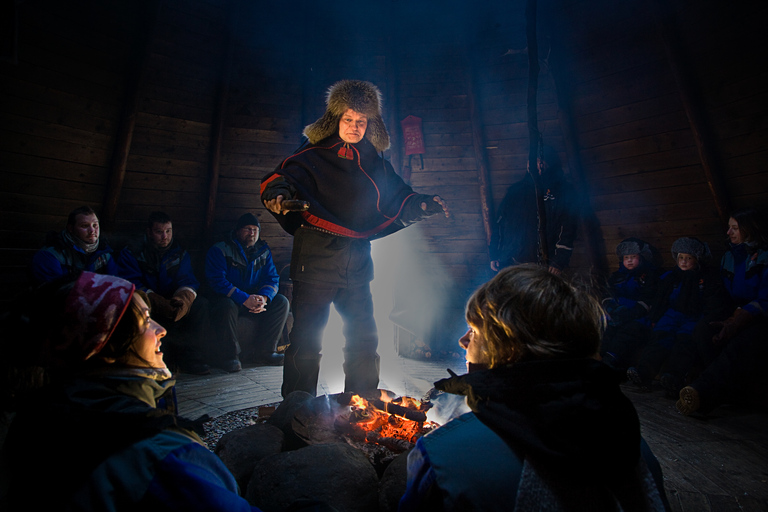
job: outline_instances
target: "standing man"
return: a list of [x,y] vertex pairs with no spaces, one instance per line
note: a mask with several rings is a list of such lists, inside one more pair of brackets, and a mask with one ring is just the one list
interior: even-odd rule
[[150,301],[152,317],[167,329],[167,334],[163,342],[166,363],[169,367],[176,366],[185,373],[204,375],[210,373],[210,367],[203,362],[202,347],[208,332],[208,301],[197,294],[200,284],[194,275],[190,254],[174,240],[172,219],[166,213],[157,211],[150,214],[143,243],[135,248],[126,247],[118,254],[119,275],[135,284],[137,289],[146,292]]
[[[343,80],[332,85],[327,92],[325,115],[304,129],[307,141],[262,180],[261,199],[287,232],[294,236],[291,264],[291,278],[294,284],[292,306],[294,321],[284,369],[282,396],[299,389],[315,395],[320,365],[322,336],[333,303],[343,320],[346,343],[344,349],[345,391],[359,392],[377,388],[379,377],[378,337],[370,286],[374,274],[369,241],[390,234],[412,223],[438,213],[448,214],[448,208],[439,196],[417,194],[395,173],[390,163],[378,154],[389,148],[389,136],[381,116],[381,93],[373,83],[355,80]],[[308,201],[308,209],[300,212],[291,211],[283,205],[284,200]]]
[[[207,254],[205,267],[206,277],[214,295],[211,299],[212,326],[216,345],[213,349],[222,369],[229,372],[241,371],[240,355],[243,351],[242,361],[270,365],[282,365],[284,356],[275,351],[289,312],[289,304],[287,298],[278,293],[279,277],[267,243],[259,239],[260,223],[254,214],[246,213],[239,218],[229,240],[220,242],[211,247]],[[238,322],[253,322],[255,330],[255,340],[238,340]]]
[[88,206],[82,206],[72,211],[69,215],[65,229],[59,232],[52,231],[47,234],[45,246],[34,255],[29,273],[34,286],[48,282],[60,277],[82,271],[88,271],[100,274],[118,275],[118,269],[112,250],[106,240],[100,238],[100,229],[99,220],[94,210]]
[[[491,269],[496,272],[507,266],[525,263],[540,263],[542,253],[539,242],[537,197],[533,179],[529,172],[526,177],[510,186],[500,206],[496,227],[492,235],[490,250]],[[568,267],[572,252],[577,229],[578,212],[576,206],[576,199],[572,185],[564,178],[561,161],[557,152],[551,146],[543,146],[543,155],[537,159],[537,165],[545,207],[547,251],[548,259],[546,263],[551,273],[558,274]]]

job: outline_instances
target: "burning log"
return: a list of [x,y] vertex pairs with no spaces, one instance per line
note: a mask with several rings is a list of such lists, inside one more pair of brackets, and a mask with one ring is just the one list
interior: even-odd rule
[[377,410],[407,419],[421,423],[427,421],[427,417],[426,413],[419,410],[416,410],[401,406],[393,402],[387,402],[377,399],[369,400],[370,405]]

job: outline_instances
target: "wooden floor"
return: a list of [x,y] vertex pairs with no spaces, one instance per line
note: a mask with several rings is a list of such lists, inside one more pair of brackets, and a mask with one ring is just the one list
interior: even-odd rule
[[[638,410],[643,435],[660,461],[664,475],[666,491],[673,511],[694,512],[768,512],[768,411],[749,411],[735,407],[722,407],[703,419],[682,416],[675,411],[673,401],[664,398],[662,392],[639,393],[628,386],[623,388]],[[193,418],[207,413],[213,417],[232,411],[280,402],[281,367],[247,367],[241,372],[229,374],[216,370],[209,376],[179,375],[177,393],[181,415]],[[431,388],[432,382],[448,376],[447,367],[460,374],[465,371],[462,360],[425,362],[396,358],[387,362],[382,360],[382,375],[380,387],[404,396],[421,397]],[[320,391],[324,393],[338,393],[342,385],[321,372]]]

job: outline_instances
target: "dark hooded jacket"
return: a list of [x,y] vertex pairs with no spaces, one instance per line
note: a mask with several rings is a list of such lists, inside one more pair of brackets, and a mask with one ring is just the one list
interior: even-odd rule
[[603,363],[590,359],[527,362],[456,376],[435,383],[437,389],[466,396],[472,412],[463,415],[420,439],[408,459],[408,488],[401,502],[400,510],[530,510],[534,503],[537,510],[668,510],[658,463],[641,438],[639,421],[633,405],[620,391],[618,375]]
[[[382,158],[366,138],[355,144],[347,144],[336,134],[315,144],[305,144],[262,179],[261,200],[267,201],[282,195],[287,199],[297,199],[309,202],[309,209],[302,212],[292,212],[286,215],[273,214],[284,229],[295,237],[291,266],[291,276],[293,280],[341,286],[353,286],[369,282],[373,277],[373,269],[370,257],[370,240],[391,234],[412,223],[442,211],[441,206],[429,195],[418,194],[397,175],[389,162]],[[427,203],[427,211],[421,210],[420,203]]]
[[[538,213],[535,187],[532,176],[528,173],[526,177],[510,186],[500,206],[495,228],[492,234],[490,249],[491,261],[499,261],[501,268],[515,264],[528,263],[539,263],[540,258],[538,228]],[[563,178],[562,168],[554,167],[542,176],[542,188],[541,192],[544,196],[548,265],[563,269],[568,267],[572,253],[577,229],[578,214],[575,193],[571,184]]]

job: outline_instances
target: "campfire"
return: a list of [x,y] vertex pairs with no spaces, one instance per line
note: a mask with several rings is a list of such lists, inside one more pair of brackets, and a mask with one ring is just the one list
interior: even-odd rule
[[293,431],[308,444],[318,444],[334,442],[346,442],[364,451],[371,460],[387,458],[410,449],[419,438],[440,425],[427,419],[427,412],[433,404],[410,397],[398,397],[388,390],[380,390],[363,396],[349,393],[316,397],[295,413],[293,420]]
[[386,391],[380,389],[380,397],[367,399],[357,395],[351,395],[347,411],[343,411],[335,417],[334,424],[336,430],[356,440],[383,445],[398,453],[409,449],[419,437],[438,426],[433,422],[428,421],[426,412],[431,406],[430,402],[425,402],[409,397],[393,397]]

